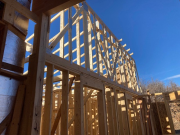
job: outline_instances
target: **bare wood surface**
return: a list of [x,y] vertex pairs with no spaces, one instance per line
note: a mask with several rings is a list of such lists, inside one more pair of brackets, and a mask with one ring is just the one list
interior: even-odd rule
[[[54,134],[56,130],[61,117],[61,109],[62,109],[61,105],[60,105],[57,115],[54,122],[53,127],[52,125],[51,135],[55,135]],[[70,92],[73,82],[75,78],[76,77],[74,77],[70,79],[69,84],[69,92]]]

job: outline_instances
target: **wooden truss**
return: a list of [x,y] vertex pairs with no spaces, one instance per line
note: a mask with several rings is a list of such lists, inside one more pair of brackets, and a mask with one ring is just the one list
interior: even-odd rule
[[[121,40],[118,40],[113,34],[101,20],[88,5],[84,2],[82,6],[78,4],[73,7],[64,10],[58,13],[50,20],[51,24],[55,21],[60,19],[60,32],[53,36],[49,41],[49,45],[47,46],[48,52],[52,52],[52,56],[53,54],[70,61],[70,63],[74,63],[87,69],[87,71],[92,71],[113,81],[123,85],[138,92],[142,92],[141,91],[139,83],[138,75],[134,59],[131,56],[128,52],[131,49],[125,50],[126,45],[122,46],[120,43]],[[28,42],[34,38],[34,34],[26,39],[27,51],[31,53],[33,49],[33,45]],[[68,35],[68,40],[65,44],[64,40],[66,32]],[[83,26],[83,30],[80,31],[80,24],[84,25]],[[65,19],[68,18],[68,22],[65,26]],[[25,61],[28,62],[29,60],[28,56]],[[73,15],[72,9],[76,10]],[[65,16],[65,12],[68,12],[67,16],[69,17]],[[74,32],[73,37],[72,36],[73,31]],[[68,52],[66,51],[68,48]]]

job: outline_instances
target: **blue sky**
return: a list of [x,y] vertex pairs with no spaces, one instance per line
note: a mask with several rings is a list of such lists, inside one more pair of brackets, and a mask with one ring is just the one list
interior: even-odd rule
[[133,58],[135,59],[139,75],[140,78],[147,81],[152,79],[157,79],[164,82],[166,85],[171,80],[180,85],[180,60],[179,56],[180,52],[180,0],[87,0],[87,2],[103,21],[117,37],[123,39],[122,44],[127,44],[126,49],[131,48],[130,52],[134,52]]

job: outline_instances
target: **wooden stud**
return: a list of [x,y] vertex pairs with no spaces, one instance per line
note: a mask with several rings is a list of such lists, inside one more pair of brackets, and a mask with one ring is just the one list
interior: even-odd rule
[[3,15],[3,20],[4,20],[12,25],[14,24],[14,20],[15,10],[12,5],[8,4],[6,4],[5,7]]
[[[68,25],[64,26],[64,12],[65,10],[55,16],[61,15],[61,24],[60,33],[59,33],[47,42],[49,34],[49,24],[50,20],[48,16],[42,15],[39,21],[34,13],[30,14],[28,9],[27,14],[37,21],[33,49],[33,53],[30,57],[29,66],[28,82],[25,103],[19,134],[22,135],[26,134],[29,135],[33,134],[34,135],[39,134],[40,130],[40,119],[42,118],[42,134],[50,134],[51,125],[50,120],[51,108],[53,109],[52,120],[52,135],[60,133],[58,125],[61,125],[61,134],[68,134],[68,129],[70,126],[69,133],[72,134],[84,135],[84,110],[87,112],[93,110],[90,114],[89,121],[86,113],[85,116],[85,127],[86,131],[85,134],[98,134],[107,135],[106,109],[105,96],[104,84],[116,87],[112,89],[114,94],[112,96],[110,91],[107,100],[112,104],[107,103],[111,108],[108,112],[112,118],[108,117],[110,123],[112,134],[137,134],[136,130],[135,117],[128,117],[128,109],[130,115],[137,112],[132,108],[128,108],[128,105],[132,100],[128,98],[127,93],[120,93],[120,98],[117,99],[115,88],[122,88],[127,91],[133,95],[139,95],[136,91],[140,92],[137,70],[134,60],[130,56],[124,48],[118,46],[119,41],[112,33],[108,39],[107,34],[111,32],[84,1],[82,8],[75,4],[77,11],[72,18],[71,8],[69,8],[69,14]],[[139,113],[140,118],[144,123],[144,127],[143,127],[147,134],[151,134],[151,124],[150,119],[145,117],[150,115],[147,106],[149,104],[144,101],[142,102],[143,108]],[[69,80],[69,72],[77,76],[75,84],[75,94],[74,100],[75,104],[74,109],[74,113],[73,115],[72,110],[68,112],[68,94],[73,83],[73,79]],[[91,88],[96,88],[100,90],[97,94],[98,105],[95,99],[96,95],[92,90],[83,98],[83,86],[87,86]],[[60,47],[53,53],[60,51],[60,57],[52,55],[46,54],[46,46],[52,50],[60,40]],[[103,75],[103,70],[107,70],[109,78],[114,80],[115,82],[110,81],[106,78],[89,71],[89,70],[95,70],[93,67],[94,63],[97,65],[97,72]],[[41,108],[42,93],[43,87],[43,79],[46,89],[45,100],[45,104],[44,108]],[[51,71],[47,69],[47,79],[44,81],[44,69],[45,61],[52,66]],[[63,70],[63,77],[55,76],[51,77],[58,72],[53,72],[53,64],[57,68]],[[57,82],[62,80],[62,87],[53,91],[53,102],[52,98],[53,82]],[[115,83],[117,80],[117,70],[119,70],[120,77],[125,86],[120,85]],[[7,4],[6,12],[14,14],[13,12],[16,8]],[[69,41],[64,44],[64,35],[68,30],[69,34]],[[72,26],[76,24],[76,36],[72,38]],[[60,98],[58,100],[59,109],[57,109],[57,92],[60,97],[60,92],[62,92],[62,106]],[[64,57],[64,47],[69,45],[69,53]],[[83,30],[80,34],[80,28],[79,23],[80,19],[83,19]],[[77,40],[77,47],[72,51],[72,41]],[[77,50],[77,58],[73,60],[71,54]],[[89,12],[94,16],[94,24],[92,24],[90,16],[88,19]],[[80,35],[84,35],[84,43],[80,45]],[[13,24],[13,20],[8,15],[6,19],[4,19]],[[86,70],[83,68],[72,63],[75,60],[79,66],[85,64]],[[84,46],[84,52],[81,55],[80,48]],[[92,40],[95,40],[95,47],[92,48]],[[96,55],[92,56],[93,49],[96,49]],[[65,57],[69,57],[70,62],[60,58],[67,58]],[[85,61],[81,63],[81,58],[85,56]],[[45,110],[44,116],[40,115],[43,109]],[[27,43],[30,46],[29,49],[32,53],[32,45]],[[91,36],[91,29],[93,29],[94,37]],[[103,31],[99,27],[99,22],[103,27]],[[127,87],[134,89],[138,89],[134,92]],[[93,63],[93,58],[97,57],[96,61]],[[110,47],[111,49],[111,53],[107,52]],[[102,42],[100,34],[104,37]],[[118,69],[115,67],[118,61]],[[58,87],[60,85],[55,85],[54,89]],[[168,100],[165,107],[168,108]],[[108,56],[112,54],[112,59]],[[131,61],[133,61],[133,69],[132,66]],[[21,12],[26,9],[22,8]],[[0,58],[2,61],[3,54]],[[80,16],[81,12],[84,16]],[[102,56],[104,52],[106,56]],[[110,64],[112,60],[114,64]],[[104,65],[106,69],[102,69]],[[123,126],[124,130],[120,130]],[[74,134],[72,131],[73,127],[74,129]],[[129,130],[133,128],[133,132]],[[114,43],[112,39],[116,40]],[[107,45],[109,41],[110,46]],[[103,50],[100,49],[102,45]],[[68,80],[69,82],[71,85],[68,85]],[[15,133],[17,133],[17,126]],[[89,18],[89,24],[87,21]],[[61,119],[61,113],[63,116]],[[74,121],[74,127],[72,125]],[[87,127],[93,128],[93,130]],[[49,42],[51,43],[49,47]],[[172,120],[170,124],[172,125]]]
[[[4,10],[6,10],[4,13],[4,18],[3,16],[4,20],[5,20],[12,24],[14,17],[13,17],[15,12],[13,11],[16,11],[21,14],[37,23],[38,21],[38,16],[34,13],[32,12],[27,8],[18,2],[17,1],[9,0],[1,0],[4,1],[6,3],[6,7],[8,7],[8,8]],[[8,11],[7,14],[5,13],[7,11]],[[7,18],[8,16],[8,20],[6,20]],[[11,14],[8,14],[9,13]],[[12,21],[9,21],[10,20]]]
[[[6,39],[8,27],[6,26],[8,25],[0,24],[1,29],[2,28],[0,32],[0,69],[1,69],[3,56],[4,52]],[[1,70],[0,71],[1,73]]]
[[120,94],[119,97],[120,95],[121,108],[122,114],[122,118],[124,125],[123,124],[124,130],[124,134],[126,135],[130,135],[129,125],[128,118],[127,102],[125,95],[125,93],[118,93]]
[[54,66],[52,65],[47,65],[47,79],[46,88],[45,95],[45,99],[44,114],[42,120],[42,131],[41,129],[42,135],[50,135],[51,127],[51,121],[52,109],[52,105],[53,89],[53,78]]
[[[74,5],[78,3],[83,2],[82,0],[66,0],[62,1],[56,0],[51,0],[51,1],[49,0],[45,2],[42,0],[37,0],[39,1],[35,1],[33,2],[32,11],[37,14],[38,14],[38,15],[42,13],[46,13],[48,15],[52,15],[62,10],[66,10],[65,9]],[[48,3],[50,4],[47,4]]]
[[84,8],[86,8],[86,4],[84,1],[83,6],[83,23],[84,37],[84,46],[85,60],[85,67],[89,72],[90,70],[89,56],[89,52],[88,39],[88,35],[87,37],[88,33],[88,29],[87,16],[87,9]]
[[123,117],[122,113],[121,104],[121,95],[118,91],[117,94],[117,107],[118,111],[119,125],[119,129],[120,135],[125,135],[124,132],[125,129],[124,128],[123,118],[121,117]]
[[175,134],[175,131],[172,117],[170,108],[169,103],[166,98],[165,95],[166,94],[163,94],[165,107],[166,109],[167,114],[169,121],[171,132],[171,134]]
[[108,119],[109,129],[109,134],[111,135],[115,135],[115,134],[114,131],[115,133],[114,127],[113,118],[112,105],[111,96],[111,92],[109,91],[107,92],[106,92],[107,106]]
[[[110,72],[111,72],[112,68],[110,63],[109,56],[108,46],[107,37],[107,30],[106,32],[104,26],[102,26],[103,28],[102,27],[103,31],[103,37],[104,43],[103,47],[105,54],[105,60],[107,64],[107,72]],[[110,78],[112,78],[111,74],[110,74]],[[108,73],[108,74],[109,74],[109,73]]]
[[[98,43],[96,29],[96,23],[95,16],[93,16],[93,24],[94,22],[93,27],[93,31],[95,38],[95,42],[96,52],[96,56],[97,68],[97,72],[100,76],[100,70],[102,71],[102,65],[101,66],[99,59],[100,59],[99,55],[100,56],[98,47]],[[101,68],[101,69],[100,69],[100,68]]]
[[[63,58],[64,58],[64,38],[63,36],[60,40],[60,57]],[[64,27],[64,11],[61,11],[60,20],[60,31],[61,33]]]
[[102,135],[106,135],[108,134],[107,129],[107,123],[106,112],[106,108],[105,95],[105,91],[103,88],[103,90],[98,92],[97,94],[98,106],[98,115],[99,129],[99,134]]
[[45,58],[47,39],[48,37],[47,36],[49,32],[49,17],[44,14],[42,14],[39,21],[36,26],[35,31],[36,35],[35,33],[33,52],[33,55],[30,56],[29,69],[28,80],[27,91],[26,89],[25,103],[22,118],[20,129],[20,133],[18,134],[22,135],[26,134],[27,135],[31,135],[31,134],[35,135],[40,133],[40,129],[41,111],[42,100],[43,82],[44,74]]
[[[84,116],[84,124],[85,122],[84,127],[84,131],[85,135],[88,135],[88,113],[87,115],[88,109],[88,102],[84,100],[84,113],[85,111]],[[85,96],[87,97],[88,89],[87,87],[84,87]]]
[[138,99],[134,99],[134,110],[136,114],[135,118],[136,116],[136,121],[137,131],[138,135],[142,135],[142,132],[141,129],[142,131],[141,126],[140,121],[141,123],[140,119],[140,115],[139,112],[140,114],[139,110],[140,112],[139,108],[140,110],[140,105],[138,105]]
[[74,99],[75,100],[74,103],[74,108],[75,106],[74,113],[75,114],[74,117],[75,115],[74,122],[74,134],[77,135],[84,135],[84,114],[83,110],[84,112],[83,106],[84,102],[83,104],[83,85],[81,81],[82,81],[81,76],[76,76],[75,83]]
[[92,41],[91,34],[91,29],[90,25],[90,21],[89,19],[88,26],[88,40],[89,46],[88,44],[89,48],[89,56],[90,68],[91,72],[93,69],[93,64],[92,51],[92,43],[91,39]]
[[[62,113],[61,108],[62,110],[61,104],[57,113],[57,115],[55,119],[53,124],[52,125],[51,135],[54,135],[56,130],[61,117],[61,111]],[[75,78],[76,77],[74,77],[70,79],[69,84],[69,92],[70,92],[73,82]]]
[[25,90],[25,85],[20,85],[18,89],[16,98],[14,110],[13,115],[9,128],[8,134],[11,135],[18,135],[18,132],[20,121],[22,110],[24,98]]
[[72,64],[72,9],[71,6],[68,10],[68,20],[69,26],[68,31],[69,45],[69,60]]
[[79,20],[80,22],[79,16],[77,17],[76,30],[76,38],[77,52],[77,65],[80,65],[81,61],[80,55],[81,57],[80,48],[80,25]]
[[111,94],[112,107],[113,115],[114,129],[114,133],[117,135],[119,135],[119,124],[117,110],[118,112],[117,107],[117,101],[116,90],[113,88],[112,87]]
[[4,130],[8,127],[9,123],[11,122],[12,112],[10,112],[6,117],[0,124],[0,134],[2,134]]
[[88,128],[89,126],[88,130],[90,134],[91,135],[92,135],[92,131],[93,127],[92,129],[92,124],[89,123],[91,123],[90,120],[92,120],[92,98],[90,98],[89,101],[89,121]]
[[70,72],[66,71],[61,72],[63,73],[62,89],[62,103],[61,114],[63,114],[63,117],[61,119],[61,124],[62,122],[61,127],[61,134],[66,135],[68,135],[68,104],[69,88],[68,82],[69,80],[69,73]]

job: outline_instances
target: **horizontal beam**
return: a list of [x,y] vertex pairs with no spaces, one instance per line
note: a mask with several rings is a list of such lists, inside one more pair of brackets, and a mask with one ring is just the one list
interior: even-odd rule
[[120,90],[125,91],[135,96],[140,95],[141,95],[141,94],[137,92],[132,89],[126,87],[115,82],[108,79],[103,76],[99,76],[98,74],[93,72],[94,71],[88,71],[84,68],[80,66],[73,63],[70,63],[69,61],[52,54],[46,54],[46,63],[49,63],[54,65],[56,69],[61,70],[69,70],[69,73],[73,75],[77,75],[84,74],[84,75],[90,77],[88,78],[92,78],[96,80],[96,79],[103,82],[105,86],[106,85],[108,86],[115,87],[117,89],[122,89]]
[[37,23],[39,18],[38,17],[35,13],[32,12],[27,8],[18,2],[14,0],[2,0],[3,2],[11,6],[12,7],[21,14],[28,18]]
[[56,13],[60,11],[70,7],[74,5],[83,1],[84,0],[33,0],[32,11],[37,14],[46,13],[47,15],[51,15]]

